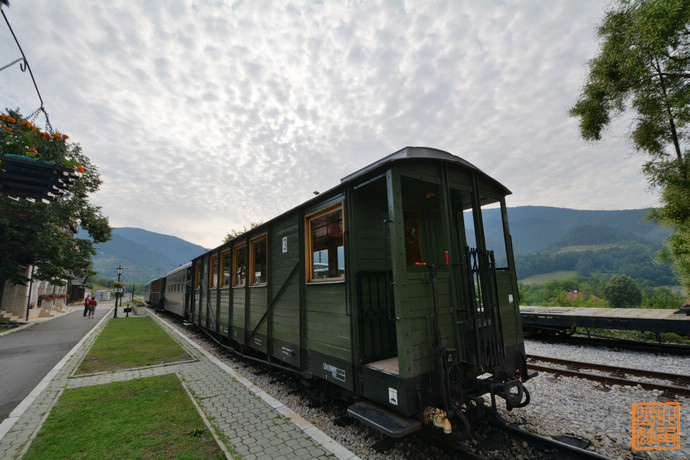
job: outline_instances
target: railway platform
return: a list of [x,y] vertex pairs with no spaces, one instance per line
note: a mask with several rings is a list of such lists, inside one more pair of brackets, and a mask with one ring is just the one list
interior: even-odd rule
[[181,363],[99,374],[74,379],[70,377],[112,315],[112,311],[103,317],[91,330],[48,374],[22,403],[0,425],[0,458],[20,458],[40,429],[52,406],[64,389],[175,373],[191,391],[196,403],[202,410],[202,417],[208,417],[225,438],[226,445],[218,440],[228,458],[233,458],[230,450],[245,459],[285,459],[304,458],[317,459],[336,458],[344,460],[357,459],[355,455],[290,409],[258,388],[159,317],[152,315],[181,345],[194,359]]

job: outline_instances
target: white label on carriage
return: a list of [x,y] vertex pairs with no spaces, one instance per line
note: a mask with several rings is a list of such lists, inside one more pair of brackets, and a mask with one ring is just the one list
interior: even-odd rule
[[323,363],[323,370],[324,370],[331,373],[332,377],[337,380],[344,382],[346,382],[346,371],[326,363]]
[[514,299],[512,294],[509,294],[508,297],[508,303],[512,304]]
[[258,338],[254,338],[254,341],[255,345],[260,346],[262,345],[262,340]]
[[282,253],[287,253],[288,247],[287,245],[288,241],[288,237],[286,236],[285,235],[282,239]]
[[282,348],[281,346],[282,353],[288,356],[294,356],[295,352],[295,350],[284,346]]
[[388,387],[388,391],[389,403],[393,405],[398,406],[398,394],[397,389]]

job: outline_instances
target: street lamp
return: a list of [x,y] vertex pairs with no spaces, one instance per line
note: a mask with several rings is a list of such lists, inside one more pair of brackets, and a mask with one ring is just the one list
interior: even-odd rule
[[32,265],[31,271],[31,275],[29,287],[27,305],[25,322],[26,320],[28,323],[29,317],[29,309],[31,305],[31,301],[32,287],[34,278],[35,270],[35,265]]
[[[117,318],[117,314],[118,304],[119,292],[117,291],[121,288],[117,287],[115,294],[116,299],[115,300],[115,309],[113,318]],[[123,269],[121,265],[117,267],[118,281],[118,287],[120,282]]]

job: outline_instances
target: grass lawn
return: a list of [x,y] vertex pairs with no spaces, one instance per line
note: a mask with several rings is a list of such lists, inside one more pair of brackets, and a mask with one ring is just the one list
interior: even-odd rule
[[561,280],[566,279],[573,278],[577,276],[577,271],[573,270],[571,271],[558,271],[549,273],[534,275],[523,279],[517,280],[521,283],[526,285],[535,284],[542,284],[547,283],[554,280]]
[[129,458],[162,459],[204,459],[225,458],[224,454],[215,441],[176,375],[154,377],[66,390],[62,394],[23,459],[95,458],[100,459]]
[[191,358],[150,316],[134,318],[119,318],[109,320],[107,324],[76,371],[76,375],[119,370],[174,362]]

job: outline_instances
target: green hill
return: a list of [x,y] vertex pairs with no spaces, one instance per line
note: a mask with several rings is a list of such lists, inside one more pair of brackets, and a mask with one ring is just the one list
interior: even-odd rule
[[123,268],[122,278],[125,282],[142,284],[163,275],[206,251],[203,247],[170,235],[166,235],[135,228],[114,228],[112,240],[97,246],[98,255],[93,258],[94,269],[102,277],[117,279],[117,268],[120,264]]
[[[528,254],[546,250],[557,244],[565,246],[568,240],[578,241],[570,244],[593,244],[606,238],[608,243],[614,240],[631,241],[658,246],[669,236],[670,232],[667,228],[646,220],[649,209],[603,211],[581,210],[549,207],[527,206],[508,209],[508,213],[515,254]],[[497,210],[494,218],[498,218]]]

